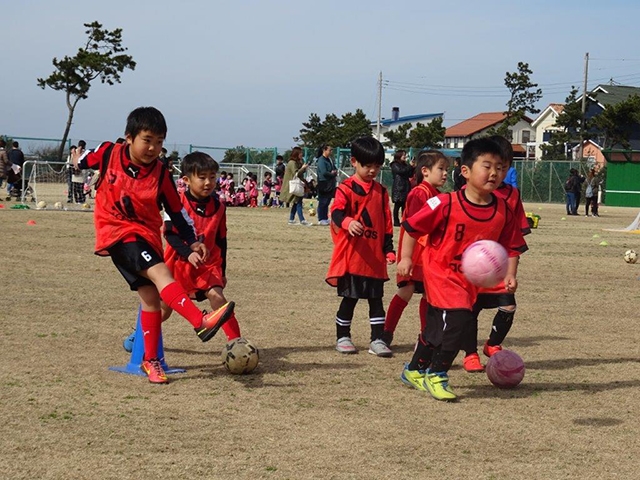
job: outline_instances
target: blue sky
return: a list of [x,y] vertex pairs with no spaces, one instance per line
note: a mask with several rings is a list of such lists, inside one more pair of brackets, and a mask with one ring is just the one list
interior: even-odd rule
[[51,58],[73,55],[86,38],[82,24],[97,20],[107,28],[123,28],[124,44],[138,64],[135,72],[124,72],[122,83],[113,87],[94,84],[87,99],[79,102],[70,137],[97,141],[121,136],[127,113],[139,105],[154,105],[164,112],[169,126],[168,143],[220,146],[290,147],[310,112],[340,114],[360,108],[375,121],[378,71],[390,85],[383,90],[382,116],[390,116],[392,106],[400,107],[401,115],[444,112],[446,126],[484,111],[503,111],[507,99],[503,81],[506,71],[515,71],[518,61],[528,62],[545,94],[539,106],[564,101],[571,84],[582,85],[584,54],[590,51],[590,88],[611,78],[625,84],[640,86],[640,53],[637,49],[637,20],[640,16],[640,2],[611,0],[607,2],[576,1],[450,1],[446,2],[325,0],[321,2],[187,0],[179,2],[141,0],[100,2],[26,0],[4,3],[0,42],[4,66],[0,81],[2,108],[0,112],[0,135],[61,138],[67,114],[63,93],[37,87],[35,78],[48,76],[53,70]]

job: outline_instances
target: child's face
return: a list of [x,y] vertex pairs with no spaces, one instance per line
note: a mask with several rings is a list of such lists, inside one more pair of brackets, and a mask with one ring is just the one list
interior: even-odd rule
[[434,165],[430,170],[426,167],[422,167],[422,173],[425,181],[426,181],[435,187],[442,187],[446,183],[447,177],[447,166],[445,161],[439,160],[436,165]]
[[472,165],[470,169],[467,165],[462,165],[461,170],[463,176],[466,180],[467,188],[471,188],[476,193],[482,195],[487,195],[494,191],[499,185],[501,181],[504,162],[501,157],[491,154],[484,154],[477,157],[476,161]]
[[358,162],[355,157],[351,157],[351,164],[355,169],[355,173],[358,178],[362,181],[366,183],[370,183],[376,178],[380,171],[382,165],[373,164],[367,165],[363,165]]
[[127,133],[126,140],[129,146],[129,152],[132,162],[136,165],[148,165],[157,159],[161,151],[165,137],[164,135],[159,135],[147,130],[143,130],[134,137]]
[[188,187],[191,195],[197,199],[201,200],[205,199],[213,193],[216,185],[216,173],[212,171],[208,172],[201,172],[188,176],[182,177]]

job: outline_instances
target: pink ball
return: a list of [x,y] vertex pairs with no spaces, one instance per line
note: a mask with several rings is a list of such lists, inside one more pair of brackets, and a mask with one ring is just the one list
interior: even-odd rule
[[495,241],[487,240],[480,240],[467,247],[462,256],[462,271],[470,282],[475,285],[481,287],[493,287],[503,281],[508,269],[508,255],[504,247]]
[[521,357],[514,352],[506,349],[498,352],[491,356],[485,367],[486,374],[491,383],[500,388],[514,388],[521,382],[525,374],[525,366]]

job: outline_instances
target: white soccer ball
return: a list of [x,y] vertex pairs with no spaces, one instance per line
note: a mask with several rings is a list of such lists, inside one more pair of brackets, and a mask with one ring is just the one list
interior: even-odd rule
[[46,209],[47,207],[47,203],[44,201],[42,200],[37,203],[37,209]]
[[221,353],[221,359],[223,364],[228,371],[233,374],[246,374],[252,372],[257,366],[259,362],[259,350],[249,341],[241,337],[233,340],[224,347]]
[[638,257],[636,252],[632,249],[629,250],[624,253],[624,261],[627,263],[631,264],[635,264],[637,261]]
[[63,208],[63,206],[61,202],[57,202],[54,204],[54,208],[58,210],[62,210]]

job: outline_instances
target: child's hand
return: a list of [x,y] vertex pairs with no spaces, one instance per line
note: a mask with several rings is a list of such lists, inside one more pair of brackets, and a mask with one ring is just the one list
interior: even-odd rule
[[412,262],[411,258],[404,258],[402,259],[401,259],[397,266],[397,274],[404,277],[410,276],[412,272]]
[[188,260],[191,265],[195,268],[197,268],[203,264],[203,262],[200,253],[196,252],[194,252],[189,255]]
[[509,274],[508,273],[504,280],[505,287],[508,292],[513,293],[517,290],[518,283],[516,278],[515,275]]
[[364,230],[364,229],[363,225],[359,222],[355,220],[353,220],[349,223],[348,230],[352,237],[353,236],[359,236],[363,234]]
[[71,154],[71,159],[74,170],[77,169],[78,164],[80,158],[84,152],[84,148],[78,147],[72,151]]
[[386,255],[386,260],[388,265],[394,264],[396,261],[396,256],[394,252],[388,252]]
[[202,262],[206,262],[209,257],[209,252],[206,246],[201,242],[197,242],[199,241],[193,243],[190,247],[192,251],[199,253]]

